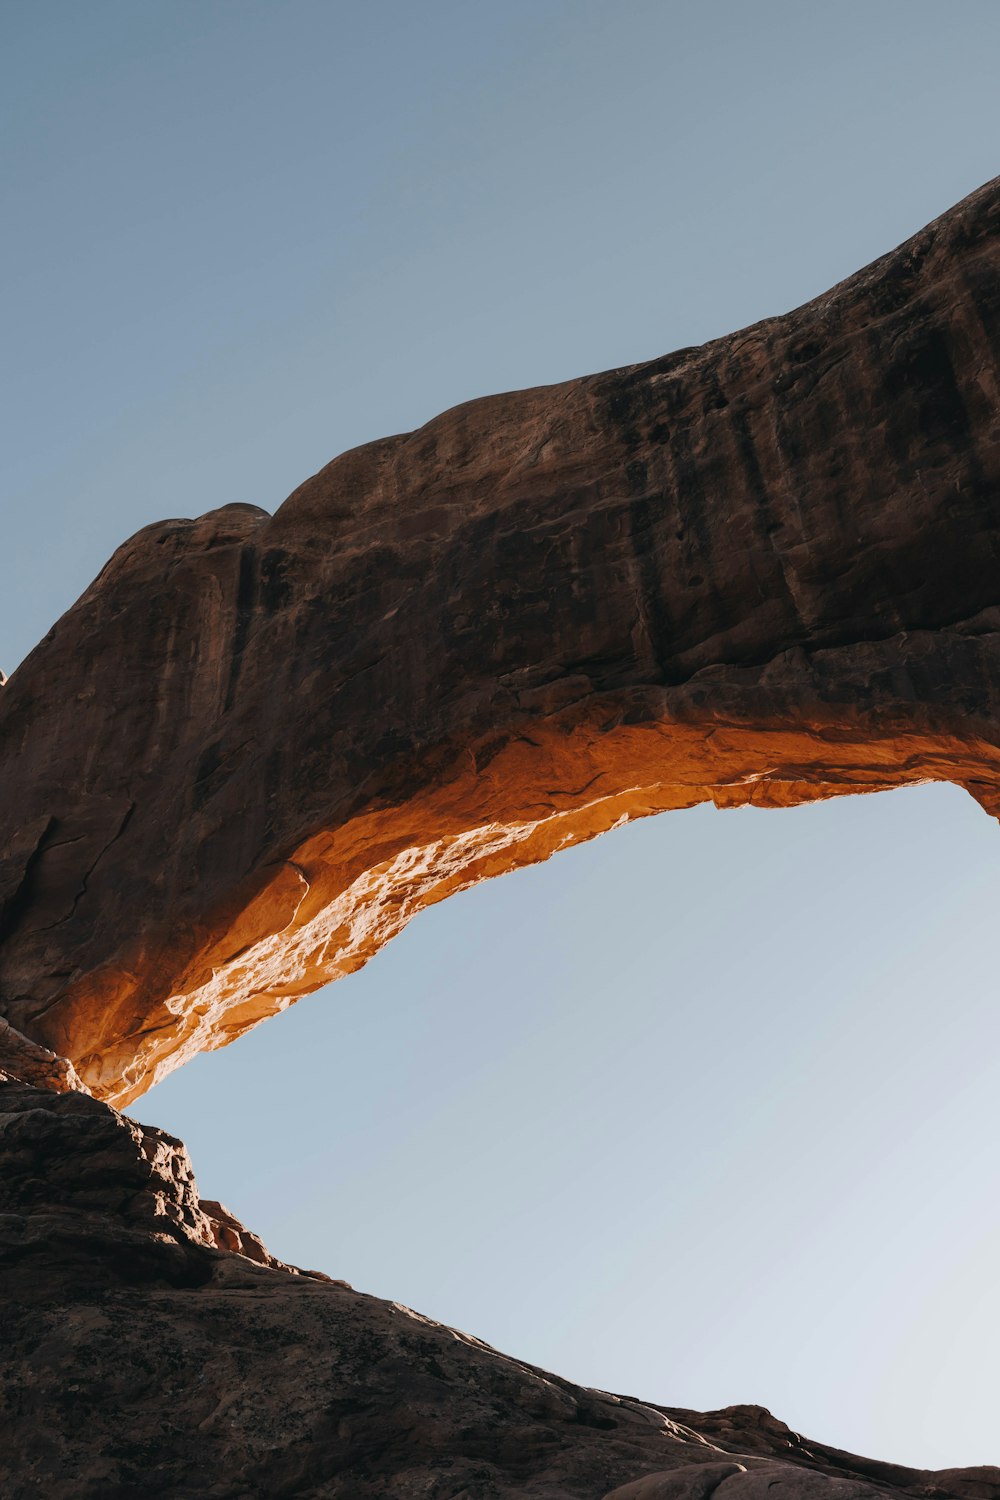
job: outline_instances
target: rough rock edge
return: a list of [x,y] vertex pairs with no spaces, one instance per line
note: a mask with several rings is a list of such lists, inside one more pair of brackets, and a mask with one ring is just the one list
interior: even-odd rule
[[6,1500],[197,1500],[449,1500],[601,1500],[711,1500],[761,1500],[779,1482],[791,1500],[865,1500],[904,1495],[920,1500],[1000,1500],[1000,1468],[923,1471],[865,1460],[804,1439],[757,1405],[699,1414],[574,1385],[401,1306],[370,1297],[317,1272],[298,1272],[270,1254],[228,1211],[199,1199],[187,1153],[181,1142],[89,1098],[0,1083],[0,1273],[6,1296],[0,1307],[0,1487]]

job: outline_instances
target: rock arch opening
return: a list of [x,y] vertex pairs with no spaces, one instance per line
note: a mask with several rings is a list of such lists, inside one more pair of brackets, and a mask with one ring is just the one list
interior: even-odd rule
[[141,1107],[191,1145],[203,1188],[221,1197],[285,1259],[326,1269],[578,1380],[713,1409],[752,1392],[798,1430],[821,1430],[840,1447],[881,1450],[916,1465],[993,1458],[987,1357],[997,1217],[989,1199],[999,1074],[990,941],[998,885],[993,829],[958,790],[933,786],[767,814],[699,809],[630,826],[562,858],[475,889],[424,914],[361,973],[223,1052],[167,1079]]

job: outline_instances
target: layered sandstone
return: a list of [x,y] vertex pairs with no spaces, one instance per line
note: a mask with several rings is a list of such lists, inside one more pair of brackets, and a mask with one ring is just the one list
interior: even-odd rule
[[0,1082],[0,1343],[0,1493],[9,1500],[194,1500],[464,1500],[710,1500],[766,1500],[776,1485],[786,1500],[859,1500],[911,1496],[919,1500],[1000,1500],[1000,1470],[986,1468],[930,1473],[860,1459],[805,1440],[757,1406],[698,1414],[575,1386],[400,1306],[354,1291],[345,1284],[282,1266],[226,1211],[200,1200],[181,1143],[78,1093],[58,1093]]
[[703,801],[771,806],[940,778],[965,785],[990,813],[1000,812],[1000,179],[873,265],[805,307],[702,347],[553,387],[471,402],[410,433],[346,453],[301,487],[273,515],[242,505],[149,527],[131,539],[0,691],[0,897],[3,901],[0,995],[11,1072],[62,1087],[79,1079],[100,1098],[126,1103],[196,1050],[221,1046],[306,992],[359,966],[424,905],[638,816]]

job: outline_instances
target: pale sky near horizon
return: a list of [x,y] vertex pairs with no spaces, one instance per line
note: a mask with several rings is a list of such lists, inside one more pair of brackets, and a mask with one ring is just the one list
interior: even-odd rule
[[[1000,170],[1000,6],[992,0],[839,0],[691,0],[318,3],[9,0],[0,10],[4,158],[5,414],[0,666],[10,672],[129,534],[151,521],[245,500],[269,509],[339,450],[422,422],[467,398],[630,363],[787,311],[889,249]],[[818,1441],[917,1466],[998,1463],[1000,1042],[995,947],[1000,845],[997,827],[957,788],[930,787],[779,813],[694,811],[648,820],[428,911],[365,970],[164,1082],[131,1111],[188,1141],[204,1195],[222,1198],[285,1259],[322,1268],[581,1382],[693,1409],[757,1401]]]

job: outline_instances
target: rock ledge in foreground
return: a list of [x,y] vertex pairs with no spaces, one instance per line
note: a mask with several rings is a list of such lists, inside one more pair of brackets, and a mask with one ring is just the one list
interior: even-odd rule
[[934,1500],[1000,1500],[1000,1469],[927,1473],[863,1460],[804,1440],[758,1406],[699,1414],[580,1387],[496,1351],[471,1337],[321,1275],[284,1266],[225,1209],[200,1200],[182,1143],[81,1094],[57,1094],[10,1082],[0,1084],[0,1489],[6,1500],[467,1500],[705,1500],[764,1500],[777,1483],[785,1500],[875,1500],[879,1494]]

